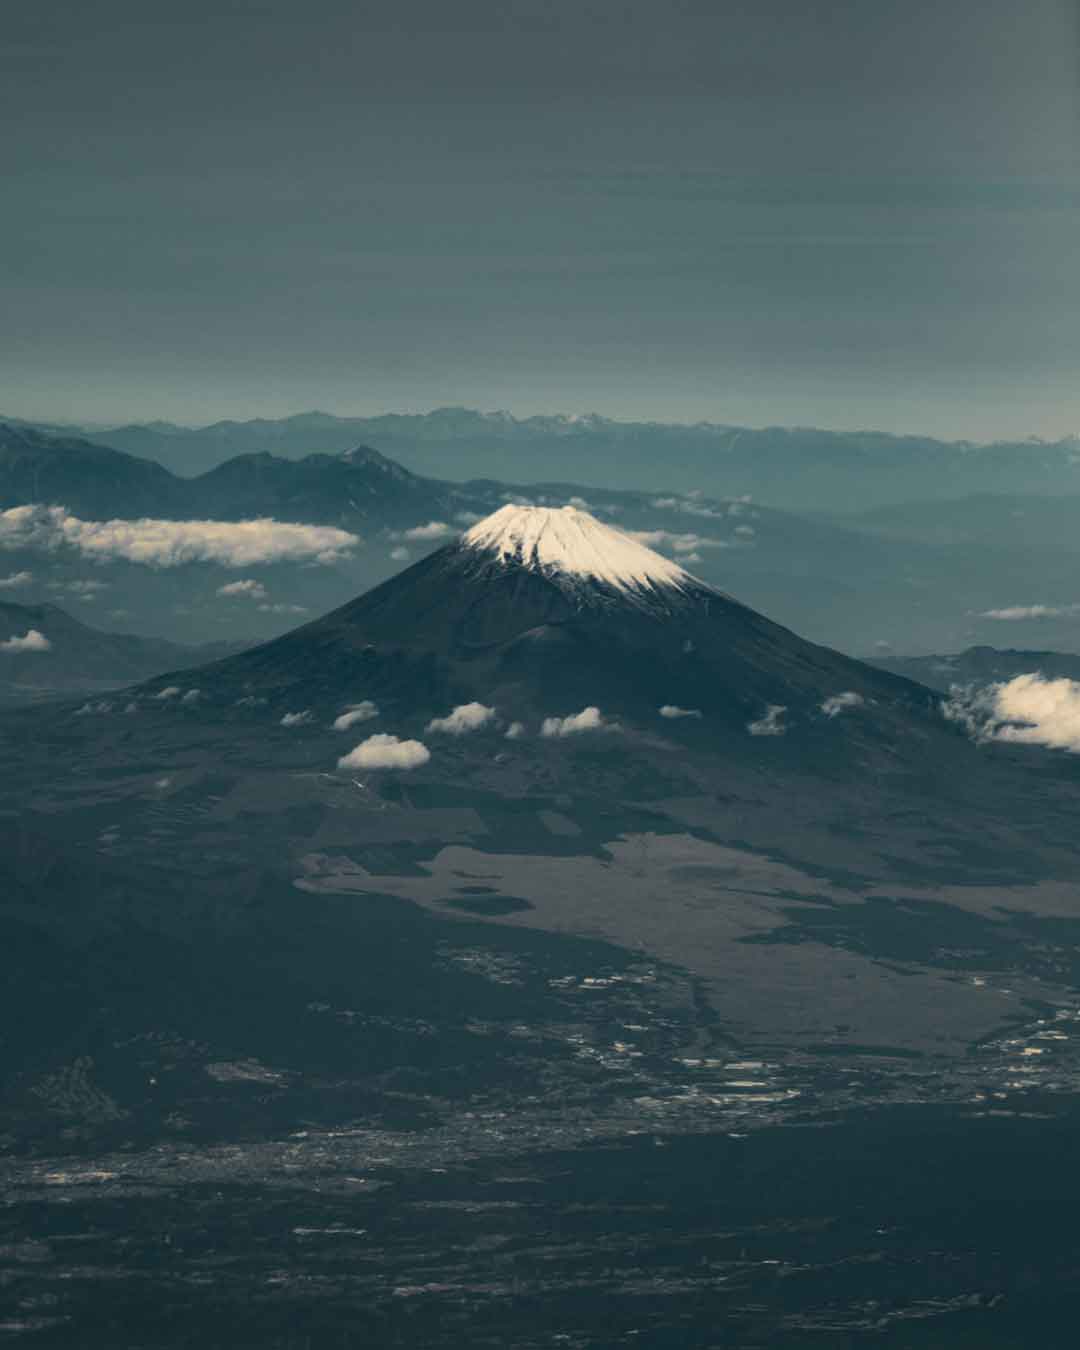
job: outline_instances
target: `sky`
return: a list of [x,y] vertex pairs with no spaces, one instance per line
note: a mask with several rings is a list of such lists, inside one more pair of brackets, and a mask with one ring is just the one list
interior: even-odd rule
[[6,11],[0,61],[0,288],[0,413],[46,420],[212,420],[323,410],[355,415],[453,404],[526,413],[595,410],[618,418],[861,427],[983,439],[1080,432],[1080,58],[1073,0],[665,0],[245,0],[36,0]]

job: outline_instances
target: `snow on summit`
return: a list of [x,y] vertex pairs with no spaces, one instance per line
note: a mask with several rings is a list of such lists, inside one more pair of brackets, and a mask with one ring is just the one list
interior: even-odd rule
[[470,528],[462,538],[463,546],[492,553],[505,561],[516,562],[537,570],[596,580],[623,592],[661,587],[683,589],[702,585],[679,565],[576,507],[546,508],[511,504],[503,507]]

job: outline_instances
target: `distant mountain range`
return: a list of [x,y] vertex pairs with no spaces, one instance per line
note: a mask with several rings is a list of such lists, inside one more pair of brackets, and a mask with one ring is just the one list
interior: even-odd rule
[[870,664],[913,680],[938,691],[946,691],[955,686],[984,685],[1011,680],[1020,675],[1038,673],[1049,679],[1065,678],[1080,682],[1080,656],[1043,650],[999,649],[987,646],[975,646],[954,655],[933,655],[920,657],[870,658]]
[[[753,494],[775,506],[806,510],[859,510],[911,499],[960,497],[976,493],[1080,493],[1080,442],[1075,437],[1053,442],[1032,440],[981,445],[867,431],[833,431],[811,428],[747,428],[710,423],[680,424],[622,422],[596,415],[515,417],[505,412],[487,413],[461,408],[443,408],[427,413],[343,418],[315,411],[277,420],[225,421],[194,429],[161,422],[80,430],[86,439],[156,461],[184,477],[200,474],[235,456],[268,452],[283,458],[301,458],[315,453],[333,455],[362,443],[401,461],[413,471],[457,482],[480,477],[522,482],[539,478],[653,491],[700,490],[713,495]],[[71,436],[72,430],[44,427]]]
[[248,644],[241,642],[223,642],[189,646],[160,639],[106,632],[82,623],[55,604],[26,605],[0,601],[0,701],[21,701],[53,696],[100,692],[150,678],[162,671],[192,666],[240,651]]
[[342,453],[310,455],[301,460],[280,459],[266,451],[240,455],[194,478],[179,477],[162,465],[83,437],[59,436],[32,427],[0,424],[0,506],[36,503],[62,504],[75,514],[94,519],[133,519],[142,516],[176,519],[249,519],[267,515],[284,520],[361,525],[374,518],[379,525],[416,524],[418,514],[460,510],[459,494],[453,486],[419,478],[376,451],[355,446]]

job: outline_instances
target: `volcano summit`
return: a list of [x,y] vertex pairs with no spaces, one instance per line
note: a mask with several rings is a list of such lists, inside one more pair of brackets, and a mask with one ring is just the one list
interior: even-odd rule
[[472,527],[464,536],[461,544],[480,553],[494,554],[503,564],[516,564],[540,573],[564,586],[573,581],[609,588],[627,596],[670,589],[681,591],[708,589],[677,564],[666,559],[628,535],[598,521],[594,516],[576,507],[547,508],[507,505]]

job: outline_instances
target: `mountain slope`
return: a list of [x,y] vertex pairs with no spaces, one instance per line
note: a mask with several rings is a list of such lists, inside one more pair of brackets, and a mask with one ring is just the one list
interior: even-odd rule
[[99,518],[173,513],[180,506],[179,480],[159,464],[90,442],[85,438],[52,436],[31,428],[0,424],[0,508],[38,503],[61,504],[76,512]]
[[[104,632],[82,623],[54,604],[28,605],[0,602],[0,697],[11,699],[115,688],[146,679],[163,670],[195,665],[242,647],[243,643],[221,643],[190,647],[160,639]],[[40,639],[26,640],[27,634],[38,634]]]

